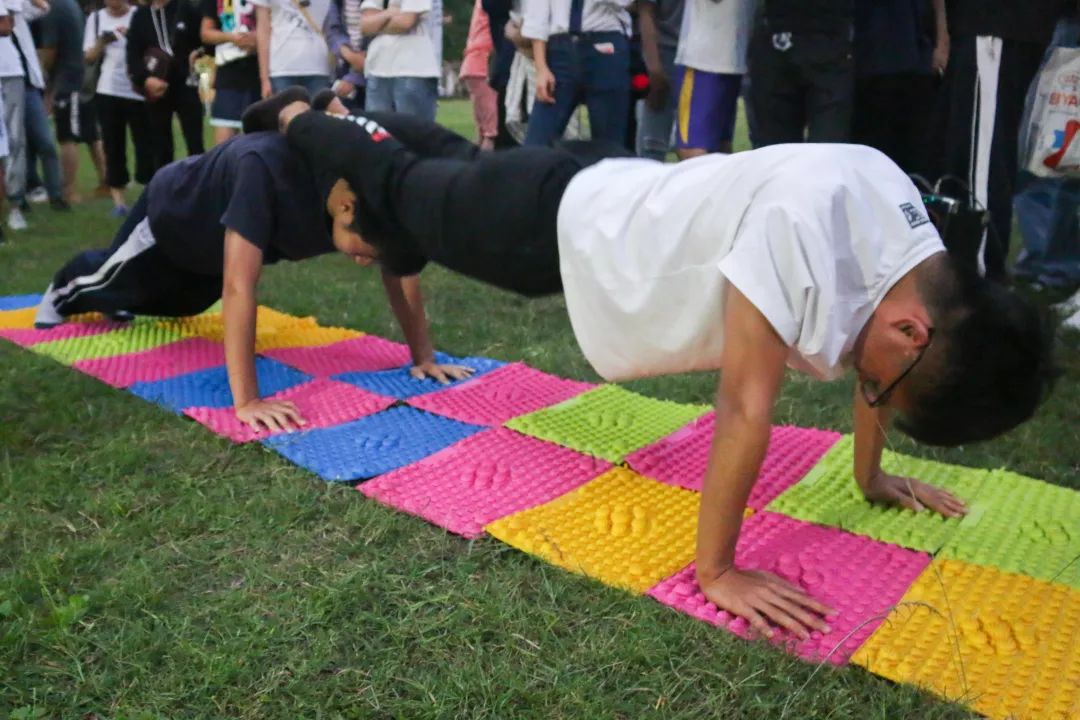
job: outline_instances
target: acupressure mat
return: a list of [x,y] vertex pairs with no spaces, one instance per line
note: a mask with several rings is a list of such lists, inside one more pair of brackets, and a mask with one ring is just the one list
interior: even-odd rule
[[[814,631],[807,640],[801,641],[785,631],[778,631],[773,640],[806,660],[843,664],[881,622],[881,618],[895,604],[930,561],[930,556],[833,529],[811,524],[766,511],[754,514],[744,521],[737,548],[737,566],[771,572],[798,586],[837,612],[829,621],[830,632],[826,634]],[[752,636],[748,622],[719,609],[705,599],[695,579],[695,566],[691,565],[653,587],[647,594],[668,606],[711,624],[725,627],[743,637]]]
[[938,560],[921,574],[896,609],[852,658],[852,662],[891,680],[918,684],[946,698],[959,701],[992,718],[1034,718],[1050,720],[1076,720],[1080,712],[1080,590],[961,561]]
[[371,392],[400,399],[405,399],[459,385],[504,365],[505,363],[487,358],[471,357],[457,358],[437,352],[435,358],[438,363],[462,365],[474,369],[474,374],[471,378],[461,381],[453,381],[445,385],[431,378],[417,379],[410,374],[410,367],[373,372],[351,372],[333,375],[333,378],[356,386]]
[[73,337],[33,345],[30,349],[34,352],[45,355],[64,364],[70,365],[78,361],[118,355],[151,349],[181,339],[181,335],[175,331],[148,323],[133,323],[123,328],[99,334]]
[[394,508],[419,516],[442,528],[467,537],[481,536],[485,525],[506,516],[555,499],[610,469],[607,462],[501,428],[494,428],[483,431],[429,457],[365,483],[358,488],[364,494]]
[[661,438],[706,412],[707,408],[648,398],[612,385],[605,385],[551,407],[510,420],[506,425],[512,429],[614,462],[620,462],[627,455]]
[[566,380],[539,371],[520,363],[512,363],[481,376],[470,379],[447,389],[413,397],[407,402],[412,406],[455,419],[479,425],[498,426],[517,416],[533,412],[571,398],[596,387],[589,383]]
[[[218,366],[154,382],[142,382],[131,385],[129,391],[144,399],[161,405],[179,413],[190,407],[230,407],[233,403],[226,367]],[[263,397],[269,396],[310,380],[309,376],[272,360],[259,357],[255,361],[258,386]]]
[[[769,504],[766,509],[811,522],[837,527],[851,532],[916,550],[936,552],[957,532],[961,523],[959,519],[947,519],[935,513],[914,511],[870,503],[865,499],[852,474],[854,445],[852,436],[844,436],[804,478]],[[972,502],[989,476],[989,471],[973,469],[908,457],[886,450],[882,458],[882,469],[889,473],[916,478],[947,489],[966,502]]]
[[12,296],[0,297],[0,311],[5,311],[22,309],[36,306],[40,301],[42,296],[39,294],[25,294]]
[[[665,483],[697,491],[701,490],[714,433],[715,413],[710,412],[689,425],[664,438],[629,455],[626,459],[627,464],[637,472]],[[841,437],[839,433],[821,430],[786,426],[772,427],[768,450],[758,477],[752,489],[747,505],[754,509],[762,509],[782,492],[802,478]]]
[[[386,409],[394,403],[393,399],[374,395],[344,383],[319,378],[271,396],[267,400],[293,402],[305,421],[304,430],[329,427],[357,419]],[[258,432],[238,419],[232,407],[190,407],[184,410],[184,414],[199,422],[215,433],[240,444],[282,433],[264,428]]]
[[262,442],[293,462],[330,481],[353,481],[376,476],[413,463],[477,432],[482,428],[439,417],[409,407],[396,407],[355,421],[329,428],[308,430],[270,437]]
[[[566,402],[508,420],[517,431],[459,422],[437,413],[474,413],[468,419],[494,423],[506,412],[518,412],[518,392],[480,392],[512,378],[531,389],[536,370],[486,360],[487,374],[449,388],[430,383],[430,394],[413,394],[405,401],[434,411],[385,406],[393,401],[329,379],[333,375],[389,370],[401,377],[410,358],[406,346],[261,307],[257,318],[261,393],[281,392],[305,408],[315,428],[262,439],[265,445],[333,480],[375,478],[359,488],[367,495],[471,538],[484,526],[498,536],[555,564],[659,600],[695,617],[743,632],[707,603],[694,584],[692,563],[698,498],[697,488],[704,470],[713,419],[701,410],[641,397],[612,386],[590,389]],[[919,683],[996,718],[1077,718],[1080,680],[1080,590],[1075,589],[1080,560],[1075,561],[1080,493],[1007,472],[974,470],[885,454],[885,469],[947,485],[969,502],[971,512],[962,522],[869,506],[851,479],[851,439],[846,437],[821,456],[837,434],[813,429],[773,428],[767,460],[749,503],[757,508],[783,490],[761,513],[748,510],[737,558],[739,565],[770,569],[801,584],[840,611],[828,636],[780,646],[809,659],[819,659],[841,641],[851,621],[908,589],[897,610],[856,650],[874,619],[828,658],[837,664],[854,651],[853,661],[894,680]],[[0,337],[65,357],[82,344],[103,356],[75,361],[73,367],[191,413],[224,434],[236,433],[222,357],[220,312],[174,320],[143,318],[120,326],[90,312],[49,331],[32,330],[35,306],[0,311]],[[119,346],[107,338],[143,327],[165,331],[163,344]],[[929,556],[864,536],[939,553],[911,587],[910,579]],[[579,382],[551,378],[542,385],[577,389]],[[800,522],[772,510],[860,533]],[[631,465],[611,468],[597,453]],[[0,299],[1,309],[33,301]],[[354,412],[372,414],[334,425]],[[206,408],[207,396],[224,407]]]

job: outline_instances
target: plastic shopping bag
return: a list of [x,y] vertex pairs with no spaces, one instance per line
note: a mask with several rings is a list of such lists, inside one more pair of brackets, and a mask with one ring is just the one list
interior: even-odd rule
[[1019,167],[1039,177],[1080,177],[1080,49],[1057,47],[1049,52],[1029,90],[1021,125]]

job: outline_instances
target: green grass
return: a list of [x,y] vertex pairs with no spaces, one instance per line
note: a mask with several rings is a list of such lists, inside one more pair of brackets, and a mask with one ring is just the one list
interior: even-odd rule
[[[967,711],[853,668],[816,670],[763,645],[745,642],[660,606],[538,562],[487,538],[470,543],[364,499],[355,490],[327,485],[258,446],[235,447],[195,425],[39,356],[0,342],[0,717],[97,718],[348,718],[360,717],[749,718],[822,718],[967,718]],[[564,376],[596,380],[576,348],[561,298],[527,302],[432,268],[424,276],[435,339],[447,351],[519,360]],[[1080,469],[1078,343],[1073,338],[1063,356],[1066,372],[1056,394],[1033,422],[994,443],[936,454],[898,441],[898,449],[980,467],[1002,466],[1076,488]],[[374,273],[360,270],[339,256],[267,269],[260,300],[282,310],[399,339]],[[36,208],[29,230],[0,247],[0,295],[41,291],[56,267],[77,250],[107,243],[115,226],[105,201],[92,201],[65,215]],[[850,381],[824,385],[792,377],[777,408],[777,421],[849,430]],[[715,378],[699,374],[637,382],[629,387],[654,396],[700,404],[710,400]],[[441,110],[445,121],[469,133],[469,107],[453,102]]]

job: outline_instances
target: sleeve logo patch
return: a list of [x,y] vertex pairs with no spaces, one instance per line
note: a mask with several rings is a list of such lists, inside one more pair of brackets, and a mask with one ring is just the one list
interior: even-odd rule
[[899,207],[903,213],[909,225],[913,229],[930,222],[928,218],[921,210],[910,203],[902,203]]

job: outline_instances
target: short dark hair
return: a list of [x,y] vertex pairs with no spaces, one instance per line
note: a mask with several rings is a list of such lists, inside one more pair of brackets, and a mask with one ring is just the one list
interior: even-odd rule
[[919,281],[919,289],[935,327],[934,342],[921,366],[911,376],[909,408],[897,417],[896,427],[918,441],[931,445],[952,446],[991,439],[1029,419],[1051,390],[1058,373],[1053,362],[1055,324],[1050,315],[1031,302],[995,282],[963,273],[949,260],[940,271]]

